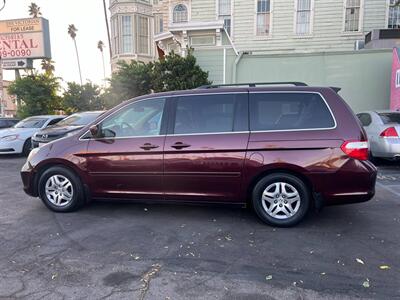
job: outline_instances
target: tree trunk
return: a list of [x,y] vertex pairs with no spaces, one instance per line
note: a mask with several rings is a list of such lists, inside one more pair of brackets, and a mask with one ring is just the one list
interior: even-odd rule
[[104,53],[105,52],[101,51],[102,58],[103,68],[103,79],[105,82],[106,77],[105,62],[104,57]]
[[78,67],[79,70],[80,80],[81,85],[83,85],[82,75],[81,71],[80,60],[77,46],[76,39],[74,39],[74,43],[76,52]]

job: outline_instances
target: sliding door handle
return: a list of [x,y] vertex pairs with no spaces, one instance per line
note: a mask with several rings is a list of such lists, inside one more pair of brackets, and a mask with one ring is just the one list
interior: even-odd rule
[[140,148],[146,150],[150,150],[155,149],[160,147],[157,145],[153,145],[149,143],[145,143],[144,145],[140,146]]
[[175,144],[171,145],[171,147],[179,150],[182,149],[190,147],[191,145],[180,142],[176,142]]

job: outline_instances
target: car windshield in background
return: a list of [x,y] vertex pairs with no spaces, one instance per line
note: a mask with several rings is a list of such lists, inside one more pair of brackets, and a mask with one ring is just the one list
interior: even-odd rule
[[39,128],[43,127],[43,126],[47,120],[47,119],[42,118],[38,118],[32,117],[33,118],[28,118],[22,121],[21,121],[14,126],[16,128]]
[[384,124],[389,124],[393,123],[400,124],[400,113],[379,113],[379,115],[381,118]]
[[61,121],[57,123],[57,126],[81,126],[86,125],[90,123],[96,119],[101,113],[100,112],[98,113],[90,113],[74,114]]

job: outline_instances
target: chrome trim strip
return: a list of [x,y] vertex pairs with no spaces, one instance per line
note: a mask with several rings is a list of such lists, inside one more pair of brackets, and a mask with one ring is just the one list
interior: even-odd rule
[[355,196],[368,195],[368,192],[355,192],[353,193],[342,193],[334,194],[334,196]]

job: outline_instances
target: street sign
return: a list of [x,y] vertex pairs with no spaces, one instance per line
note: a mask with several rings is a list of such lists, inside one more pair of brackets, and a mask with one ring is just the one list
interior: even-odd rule
[[16,59],[12,60],[2,60],[1,62],[2,68],[7,70],[14,69],[29,69],[33,68],[33,63],[32,59]]
[[0,21],[0,55],[2,59],[23,59],[30,58],[34,59],[51,58],[50,38],[49,29],[49,21],[43,18],[31,18],[29,19],[21,19]]

